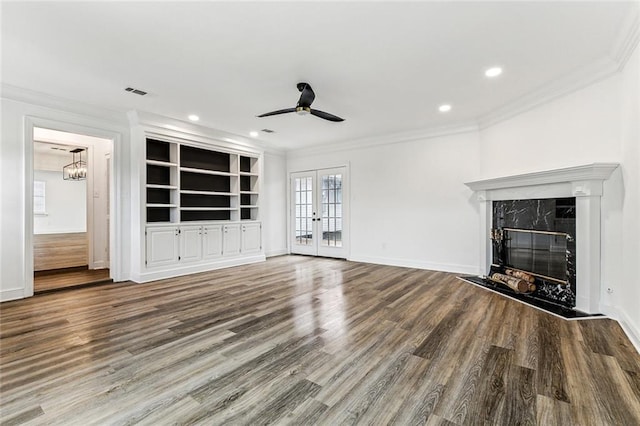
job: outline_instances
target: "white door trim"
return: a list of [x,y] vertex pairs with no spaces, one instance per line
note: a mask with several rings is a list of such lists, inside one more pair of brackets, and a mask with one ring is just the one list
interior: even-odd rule
[[122,267],[121,260],[116,254],[116,248],[122,246],[122,222],[120,213],[120,186],[116,179],[119,174],[113,172],[120,163],[122,144],[122,135],[115,131],[106,130],[60,121],[25,115],[24,126],[25,154],[24,158],[25,200],[24,210],[26,219],[24,232],[25,244],[25,280],[23,297],[31,297],[34,293],[33,233],[34,229],[33,208],[33,182],[34,166],[33,162],[34,148],[34,128],[43,128],[65,132],[107,139],[111,140],[111,152],[112,156],[109,187],[110,207],[109,217],[114,219],[110,221],[109,238],[110,276],[117,281],[122,275]]

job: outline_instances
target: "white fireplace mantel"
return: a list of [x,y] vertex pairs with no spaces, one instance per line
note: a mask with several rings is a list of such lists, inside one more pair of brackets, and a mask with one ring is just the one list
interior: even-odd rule
[[618,165],[617,163],[595,163],[587,165],[473,181],[464,184],[476,192],[480,207],[480,271],[489,272],[492,250],[489,236],[492,223],[492,201],[553,198],[576,197],[576,309],[589,313],[598,313],[600,309],[601,280],[600,275],[601,261],[600,257],[601,247],[601,197],[603,193],[603,182],[609,178]]

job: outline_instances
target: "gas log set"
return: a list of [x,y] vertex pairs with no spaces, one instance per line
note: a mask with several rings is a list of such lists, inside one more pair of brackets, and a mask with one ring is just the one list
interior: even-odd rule
[[534,276],[521,271],[506,268],[504,274],[495,272],[489,277],[492,281],[506,286],[518,293],[533,293],[536,289],[535,280]]

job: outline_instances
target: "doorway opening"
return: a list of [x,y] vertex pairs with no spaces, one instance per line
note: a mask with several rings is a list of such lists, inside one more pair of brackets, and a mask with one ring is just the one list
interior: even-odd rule
[[346,167],[333,168],[291,173],[291,203],[292,207],[291,228],[291,253],[338,258],[347,258],[348,250],[348,190],[347,171]]
[[111,162],[112,140],[42,128],[33,127],[33,263],[34,293],[38,293],[106,282],[111,282],[109,248],[110,231],[109,226]]

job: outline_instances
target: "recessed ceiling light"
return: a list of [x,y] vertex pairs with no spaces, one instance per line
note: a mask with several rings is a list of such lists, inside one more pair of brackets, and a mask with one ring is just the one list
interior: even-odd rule
[[498,67],[494,67],[487,69],[485,72],[485,76],[491,78],[499,76],[502,72],[503,71],[502,68]]
[[199,120],[199,116],[192,114],[188,116],[188,119],[195,122]]
[[451,105],[447,104],[442,104],[444,105],[440,105],[438,109],[439,109],[440,112],[447,112],[451,110]]
[[251,131],[249,134],[250,136],[256,138],[254,137],[258,137],[259,133],[256,131]]

